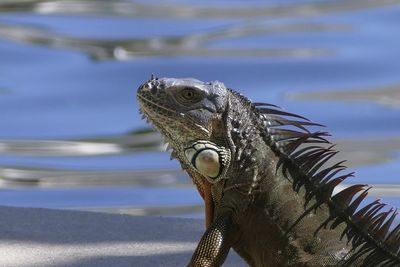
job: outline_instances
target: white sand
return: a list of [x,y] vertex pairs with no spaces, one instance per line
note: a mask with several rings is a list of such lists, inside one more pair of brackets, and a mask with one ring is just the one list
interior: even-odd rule
[[[101,213],[60,210],[0,207],[0,267],[23,267],[38,266],[42,267],[87,266],[99,267],[136,266],[185,266],[188,262],[204,229],[202,220],[135,216]],[[224,266],[247,266],[232,250]]]

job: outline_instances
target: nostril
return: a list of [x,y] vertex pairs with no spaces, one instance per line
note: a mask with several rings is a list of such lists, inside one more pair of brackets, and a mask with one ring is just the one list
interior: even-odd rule
[[138,89],[138,92],[143,92],[149,90],[149,86],[146,82],[145,84],[140,85]]

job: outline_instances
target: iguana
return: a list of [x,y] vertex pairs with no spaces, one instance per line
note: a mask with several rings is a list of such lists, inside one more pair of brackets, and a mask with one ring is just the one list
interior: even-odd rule
[[353,185],[333,195],[334,188],[354,173],[344,173],[343,161],[333,164],[328,162],[337,152],[326,138],[328,133],[321,131],[311,131],[310,128],[323,126],[296,114],[289,113],[272,104],[251,102],[248,98],[218,82],[204,82],[194,79],[157,78],[153,77],[138,88],[137,97],[141,111],[161,133],[173,149],[172,156],[178,159],[193,180],[205,203],[206,229],[188,266],[221,266],[231,247],[251,266],[400,266],[400,225],[393,226],[398,209],[389,208],[378,200],[359,206],[368,194],[369,186],[362,184]]

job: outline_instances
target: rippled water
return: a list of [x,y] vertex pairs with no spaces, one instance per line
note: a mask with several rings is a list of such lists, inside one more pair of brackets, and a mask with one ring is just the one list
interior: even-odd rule
[[372,195],[380,195],[390,203],[400,206],[398,189],[400,168],[400,5],[397,1],[369,0],[327,1],[321,0],[309,1],[205,1],[200,4],[194,1],[0,1],[0,205],[83,209],[138,214],[161,214],[187,216],[202,216],[200,197],[176,161],[170,161],[157,134],[148,130],[148,126],[139,117],[135,94],[137,86],[153,73],[159,76],[194,77],[203,80],[219,80],[255,100],[273,103],[327,125],[339,147],[360,181],[378,185]]

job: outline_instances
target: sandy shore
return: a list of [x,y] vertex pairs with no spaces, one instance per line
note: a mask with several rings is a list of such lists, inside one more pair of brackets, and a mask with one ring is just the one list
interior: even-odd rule
[[[99,267],[136,266],[185,266],[190,258],[203,231],[204,227],[202,220],[171,218],[134,216],[115,214],[76,211],[4,207],[0,208],[0,266],[27,267],[38,266],[42,267],[87,266]],[[243,262],[232,250],[224,266],[246,266]]]

